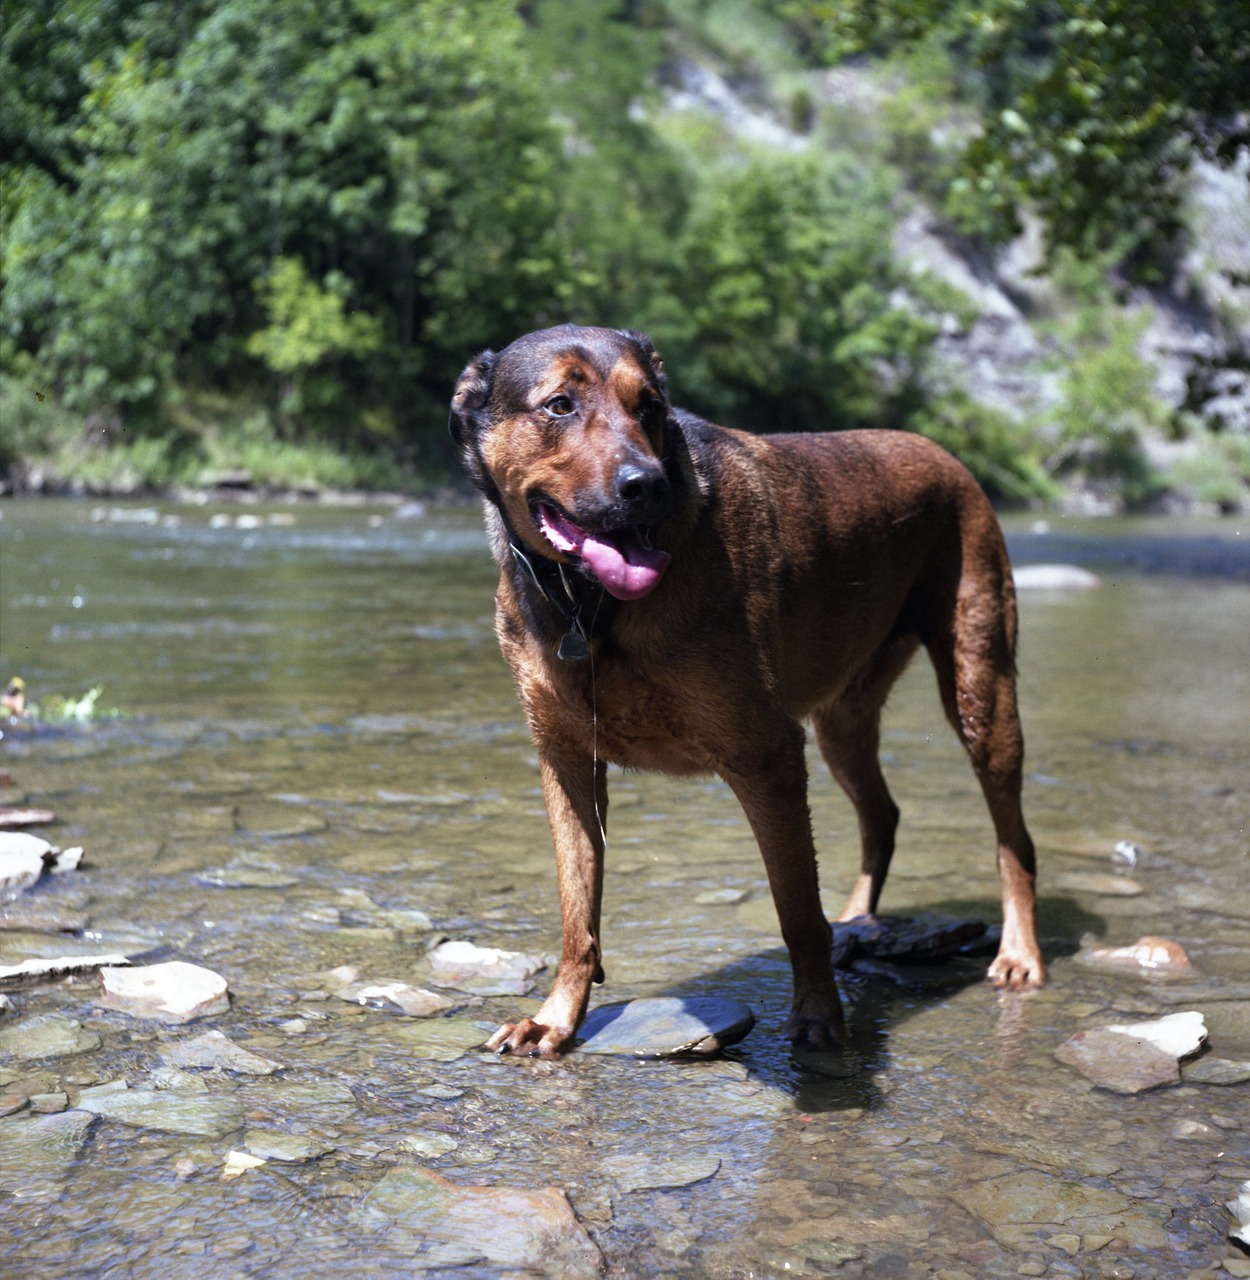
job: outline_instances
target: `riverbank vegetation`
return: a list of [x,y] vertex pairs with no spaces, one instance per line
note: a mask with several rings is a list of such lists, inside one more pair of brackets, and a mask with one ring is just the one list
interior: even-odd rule
[[[1181,16],[1154,0],[1053,4],[824,4],[814,0],[418,0],[190,0],[173,11],[149,0],[3,0],[3,310],[0,334],[0,477],[11,487],[120,491],[210,484],[226,474],[285,489],[434,487],[454,474],[444,426],[449,388],[470,353],[560,320],[647,328],[665,355],[677,401],[718,420],[759,430],[878,426],[924,430],[965,458],[996,499],[1047,501],[1076,486],[1138,505],[1174,488],[1233,509],[1247,500],[1247,437],[1187,395],[1161,396],[1132,293],[1169,282],[1193,237],[1184,196],[1191,157],[1235,164],[1250,103],[1250,22],[1238,7],[1202,0]],[[988,261],[1031,226],[1040,229],[1039,292],[1021,302],[1041,337],[1040,398],[1003,404],[981,394],[975,376],[940,355],[977,325],[978,301],[900,252],[898,226],[918,206],[966,253]],[[1209,325],[1220,337],[1209,380],[1236,368],[1242,282],[1231,278]],[[873,110],[830,91],[829,67],[878,93]],[[731,95],[727,110],[688,87],[700,67]],[[1172,441],[1179,469],[1171,474],[1150,442]],[[1218,39],[1223,55],[1189,65]]]

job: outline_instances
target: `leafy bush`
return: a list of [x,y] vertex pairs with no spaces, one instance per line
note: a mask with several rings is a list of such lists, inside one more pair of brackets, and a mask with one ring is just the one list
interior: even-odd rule
[[899,425],[921,397],[919,376],[936,329],[904,291],[890,251],[889,187],[884,176],[841,154],[824,159],[805,155],[758,159],[744,166],[727,164],[708,178],[683,241],[675,293],[688,301],[684,314],[657,328],[656,337],[671,351],[675,390],[694,407],[723,421],[759,430],[825,430],[862,425]]

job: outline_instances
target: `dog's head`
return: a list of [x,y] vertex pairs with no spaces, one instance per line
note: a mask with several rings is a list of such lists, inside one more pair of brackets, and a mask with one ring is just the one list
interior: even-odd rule
[[672,421],[662,362],[647,336],[639,333],[568,325],[530,333],[498,353],[482,352],[462,372],[452,400],[449,427],[474,483],[498,509],[512,537],[539,556],[580,567],[618,599],[633,600],[647,595],[659,582],[671,557],[652,545],[652,537],[672,512],[681,478],[665,466],[666,449],[676,428]]

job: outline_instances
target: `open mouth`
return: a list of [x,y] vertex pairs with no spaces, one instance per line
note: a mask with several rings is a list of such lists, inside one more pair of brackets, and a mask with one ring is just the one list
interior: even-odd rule
[[556,550],[579,558],[590,568],[606,590],[616,598],[624,601],[637,600],[649,594],[659,582],[672,558],[668,553],[651,547],[645,530],[629,526],[614,529],[589,531],[576,525],[547,503],[538,503],[536,510],[538,528]]

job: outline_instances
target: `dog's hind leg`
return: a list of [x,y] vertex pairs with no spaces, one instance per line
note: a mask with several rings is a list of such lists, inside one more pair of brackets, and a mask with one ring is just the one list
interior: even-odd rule
[[813,726],[821,753],[834,779],[850,799],[857,814],[861,840],[861,868],[853,890],[837,919],[843,921],[875,913],[894,851],[899,811],[889,792],[879,763],[880,715],[890,688],[914,653],[918,643],[914,639],[900,641],[880,654],[873,669],[836,699],[813,713]]
[[998,987],[1011,988],[1041,985],[1046,974],[1036,932],[1036,864],[1034,846],[1024,821],[1021,799],[1024,745],[1018,710],[1015,665],[1015,607],[1010,581],[969,583],[965,580],[945,623],[924,638],[935,668],[944,709],[966,750],[983,791],[995,829],[1003,915],[1003,931],[999,950],[988,975]]

